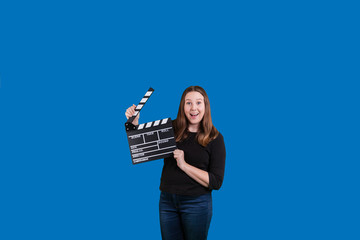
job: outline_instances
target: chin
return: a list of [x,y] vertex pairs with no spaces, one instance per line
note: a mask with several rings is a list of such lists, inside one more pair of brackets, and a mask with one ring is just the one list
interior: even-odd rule
[[200,124],[201,121],[195,120],[197,121],[189,120],[189,123],[194,124]]

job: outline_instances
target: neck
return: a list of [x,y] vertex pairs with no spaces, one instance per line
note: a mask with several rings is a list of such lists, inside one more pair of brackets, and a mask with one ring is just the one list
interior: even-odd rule
[[198,132],[199,126],[199,124],[189,124],[188,127],[188,131],[191,132]]

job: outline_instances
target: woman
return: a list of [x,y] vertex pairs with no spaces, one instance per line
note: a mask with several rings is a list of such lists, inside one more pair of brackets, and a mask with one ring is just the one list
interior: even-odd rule
[[[212,215],[212,201],[211,192],[213,189],[218,190],[221,186],[223,181],[225,165],[225,147],[223,137],[213,125],[212,123],[209,99],[204,89],[198,86],[190,86],[183,93],[181,99],[177,117],[173,122],[174,131],[178,149],[174,150],[173,157],[165,158],[161,179],[160,189],[161,191],[159,207],[160,220],[162,239],[167,240],[200,240],[207,239],[208,231]],[[135,104],[127,109],[125,114],[127,118],[133,115],[135,111]],[[138,116],[132,123],[138,125]]]

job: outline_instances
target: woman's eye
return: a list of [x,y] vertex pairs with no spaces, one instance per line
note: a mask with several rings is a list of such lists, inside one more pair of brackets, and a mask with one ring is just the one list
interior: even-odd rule
[[192,103],[188,102],[185,104],[189,105]]
[[200,103],[202,102],[197,102],[198,105],[202,104]]

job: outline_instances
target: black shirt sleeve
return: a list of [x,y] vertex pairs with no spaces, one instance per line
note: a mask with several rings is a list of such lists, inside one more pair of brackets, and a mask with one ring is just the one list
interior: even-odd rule
[[216,190],[220,189],[221,186],[223,181],[225,168],[225,163],[226,153],[224,139],[220,132],[218,136],[218,137],[211,142],[209,143],[210,153],[210,158],[208,171],[209,177],[209,187],[207,187],[211,190]]

